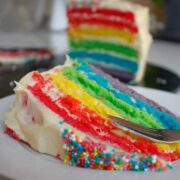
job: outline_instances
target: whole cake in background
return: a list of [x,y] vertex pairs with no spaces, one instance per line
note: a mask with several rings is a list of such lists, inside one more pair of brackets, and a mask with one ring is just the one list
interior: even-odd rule
[[102,67],[106,71],[115,76],[125,81],[135,80],[136,82],[141,80],[145,70],[146,60],[152,38],[149,32],[149,9],[146,7],[126,1],[118,0],[101,0],[97,1],[79,0],[81,1],[71,0],[67,2],[67,14],[69,22],[68,30],[68,34],[70,47],[70,51],[69,55],[73,58],[77,58],[81,61],[87,61]]
[[48,63],[46,62],[52,61],[52,60],[54,56],[53,52],[49,49],[45,48],[13,48],[2,49],[1,47],[0,52],[0,64],[1,66],[14,65],[24,65],[27,63],[31,63],[34,65],[38,64],[42,65]]
[[146,127],[165,129],[180,129],[180,122],[177,116],[165,108],[139,94],[122,83],[108,75],[96,67],[80,61],[72,61],[68,58],[66,62],[63,66],[58,66],[46,72],[42,73],[35,71],[29,73],[18,82],[15,89],[16,99],[10,112],[6,114],[4,123],[5,125],[5,131],[17,140],[25,142],[37,151],[54,156],[73,166],[95,169],[144,171],[153,170],[160,171],[172,168],[172,165],[180,159],[180,143],[167,144],[154,142],[118,128],[111,123],[108,115],[120,116],[122,118]]

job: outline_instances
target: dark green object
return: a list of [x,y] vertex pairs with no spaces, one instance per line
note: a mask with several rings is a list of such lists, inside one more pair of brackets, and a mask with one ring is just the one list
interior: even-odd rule
[[163,7],[164,3],[164,0],[153,0],[154,3],[160,7]]
[[152,64],[148,64],[147,66],[145,75],[143,79],[138,85],[145,87],[149,87],[151,88],[158,89],[171,92],[176,92],[180,87],[180,77],[176,74],[168,70],[157,66]]

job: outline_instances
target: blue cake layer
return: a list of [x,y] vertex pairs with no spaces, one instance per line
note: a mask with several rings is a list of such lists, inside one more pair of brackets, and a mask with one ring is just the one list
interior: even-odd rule
[[100,52],[96,52],[78,51],[73,51],[69,53],[70,57],[74,59],[77,58],[78,60],[83,62],[85,60],[92,62],[98,63],[102,63],[110,66],[114,66],[114,67],[122,69],[134,74],[138,71],[138,64],[134,61],[117,57],[113,55],[108,54]]
[[147,103],[139,99],[135,99],[134,97],[130,95],[120,91],[116,89],[111,86],[108,80],[99,74],[95,73],[89,66],[84,63],[85,64],[82,64],[76,68],[79,71],[83,72],[89,79],[93,80],[98,84],[103,87],[107,89],[112,93],[114,94],[114,96],[126,102],[134,107],[135,107],[144,111],[146,111],[158,120],[163,126],[163,128],[168,129],[180,129],[180,122],[178,121],[173,117],[167,113],[166,112],[162,112],[151,106]]

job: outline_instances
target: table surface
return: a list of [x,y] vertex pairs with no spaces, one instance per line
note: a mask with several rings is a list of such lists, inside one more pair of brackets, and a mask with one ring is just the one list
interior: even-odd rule
[[[66,33],[62,31],[63,32],[44,32],[40,31],[42,32],[27,33],[15,32],[17,33],[0,32],[0,47],[50,47],[54,49],[56,53],[66,53],[68,48]],[[169,42],[157,40],[154,40],[150,50],[148,58],[148,62],[155,64],[173,71],[180,76],[180,44],[176,43]],[[176,92],[179,96],[180,94],[180,90]]]
[[175,72],[179,75],[180,75],[180,44],[176,43],[169,42],[156,40],[153,43],[149,53],[148,60],[150,62],[154,64],[159,65],[162,67],[168,68],[169,69]]
[[[180,76],[180,44],[176,43],[169,42],[157,40],[156,39],[153,43],[149,53],[148,60],[148,62],[150,62],[161,67],[167,68],[168,69],[174,72],[179,76]],[[180,95],[180,88],[176,93],[179,95]]]

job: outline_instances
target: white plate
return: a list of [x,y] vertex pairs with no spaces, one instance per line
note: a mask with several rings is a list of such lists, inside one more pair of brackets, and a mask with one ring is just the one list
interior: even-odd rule
[[[160,180],[171,179],[175,180],[180,178],[180,167],[176,167],[172,170],[164,172],[141,172],[143,173],[135,172],[111,171],[95,170],[79,168],[69,166],[54,158],[46,155],[41,154],[33,150],[28,146],[18,142],[11,138],[7,135],[3,133],[3,116],[5,112],[7,112],[15,97],[14,96],[10,96],[0,100],[0,163],[0,174],[14,179],[23,180],[30,179],[28,180],[40,179],[44,180],[49,179],[53,180],[54,179],[62,180],[71,179],[76,179],[80,180],[82,179],[91,180],[96,179],[100,180],[109,179],[116,179],[137,180],[141,178],[148,180]],[[179,106],[180,108],[180,96],[150,89],[147,89],[138,87],[136,90],[141,93],[150,98],[162,104],[180,116]]]

